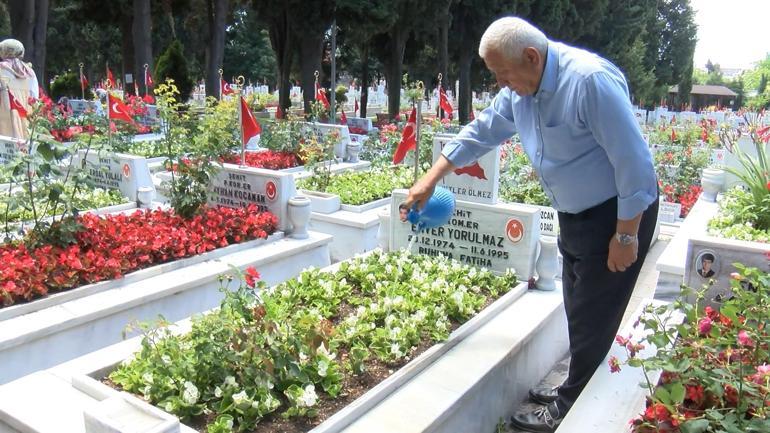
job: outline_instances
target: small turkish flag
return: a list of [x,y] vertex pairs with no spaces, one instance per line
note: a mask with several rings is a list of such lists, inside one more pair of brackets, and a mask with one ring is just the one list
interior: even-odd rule
[[453,113],[453,109],[443,88],[439,88],[439,104],[441,108],[445,112],[445,116],[452,120]]
[[229,83],[228,83],[223,79],[221,79],[221,95],[223,96],[233,94],[234,92],[231,87]]
[[408,121],[402,133],[402,137],[393,155],[393,164],[398,164],[402,162],[407,152],[416,148],[416,108],[413,108]]
[[28,114],[26,110],[22,104],[17,100],[9,90],[7,90],[8,95],[10,103],[10,109],[17,111],[18,115],[22,118],[27,118]]
[[317,82],[316,85],[316,100],[321,102],[326,110],[327,109],[331,106],[327,98],[325,93],[325,89],[321,88]]
[[355,99],[354,112],[355,115],[358,116],[359,110],[359,104],[358,99]]
[[471,121],[475,120],[475,116],[473,108],[471,108],[470,112],[470,116],[469,116]]
[[282,119],[284,118],[284,114],[283,110],[280,105],[279,105],[276,110],[275,118],[278,119]]
[[348,124],[347,123],[347,118],[345,113],[344,110],[342,110],[340,116],[340,123],[344,125]]
[[110,93],[108,93],[108,118],[111,120],[122,120],[133,124],[134,120],[128,113],[128,107],[121,100]]
[[107,85],[111,88],[116,88],[116,82],[113,75],[112,71],[108,68],[107,69]]
[[242,134],[242,141],[245,147],[251,138],[261,133],[261,127],[254,116],[244,98],[240,96],[241,112]]
[[145,86],[148,88],[155,86],[151,75],[149,71],[149,68],[145,69]]
[[81,70],[80,77],[81,88],[83,91],[87,88],[88,88],[89,83],[85,75]]

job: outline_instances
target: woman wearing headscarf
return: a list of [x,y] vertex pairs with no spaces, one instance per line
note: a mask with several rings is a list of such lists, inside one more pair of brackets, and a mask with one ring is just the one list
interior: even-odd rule
[[32,68],[22,60],[25,50],[23,45],[20,41],[13,39],[6,39],[0,43],[0,135],[15,137],[25,139],[29,136],[27,120],[20,117],[17,111],[11,111],[8,90],[28,113],[31,108],[28,101],[29,97],[39,98],[38,81]]

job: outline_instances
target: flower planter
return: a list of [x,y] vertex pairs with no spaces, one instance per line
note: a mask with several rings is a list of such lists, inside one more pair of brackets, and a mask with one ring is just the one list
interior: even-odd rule
[[[737,262],[746,265],[767,269],[767,259],[770,252],[770,244],[721,238],[708,235],[707,229],[708,223],[719,211],[719,204],[700,199],[696,204],[656,263],[656,268],[660,272],[656,294],[668,296],[678,293],[680,284],[684,283],[691,287],[700,287],[713,279],[715,283],[710,290],[708,296],[711,300],[719,294],[725,295],[729,284],[730,273],[737,271],[732,264]],[[703,272],[703,258],[709,258],[708,254],[714,257],[707,270]]]
[[0,375],[0,383],[4,383],[29,373],[43,369],[120,341],[122,332],[132,321],[154,319],[160,314],[170,320],[178,320],[217,305],[221,297],[218,281],[219,274],[231,272],[230,265],[241,269],[250,266],[259,266],[267,282],[276,283],[292,277],[307,266],[323,266],[329,263],[328,243],[332,240],[328,235],[313,233],[306,240],[284,239],[282,233],[276,232],[271,238],[233,245],[196,256],[159,265],[133,272],[119,279],[92,284],[52,295],[29,303],[0,309],[0,361],[5,366]]
[[298,191],[309,198],[311,202],[311,208],[314,213],[329,214],[338,211],[341,205],[339,196],[335,194],[326,193],[315,191],[301,190]]
[[[525,282],[496,301],[452,333],[447,341],[430,348],[362,396],[313,429],[312,433],[389,431],[404,433],[430,431],[443,432],[493,431],[499,419],[510,414],[510,402],[524,398],[529,387],[537,383],[567,351],[566,325],[562,312],[561,292],[527,292]],[[54,427],[64,431],[80,431],[69,427],[82,422],[81,413],[96,400],[115,398],[119,393],[98,381],[140,347],[140,338],[134,338],[49,370],[25,377],[0,388],[0,422],[10,426],[26,426],[26,431],[43,433]],[[64,419],[40,415],[41,408],[43,413],[72,414]],[[178,323],[178,332],[185,332],[189,327],[189,320]],[[31,389],[47,389],[44,396],[33,394]],[[37,407],[35,413],[24,408]],[[183,424],[180,431],[189,432]],[[488,344],[494,338],[495,345]]]

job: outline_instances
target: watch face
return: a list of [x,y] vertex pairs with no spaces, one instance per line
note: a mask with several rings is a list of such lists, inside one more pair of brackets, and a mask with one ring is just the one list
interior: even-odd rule
[[618,242],[623,245],[629,245],[633,243],[636,238],[637,237],[627,234],[617,234],[616,238],[617,238]]

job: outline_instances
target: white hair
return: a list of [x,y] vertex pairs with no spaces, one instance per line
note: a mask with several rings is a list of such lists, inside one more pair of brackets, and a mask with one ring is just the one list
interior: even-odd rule
[[482,36],[479,47],[479,54],[483,59],[492,51],[496,51],[505,58],[510,60],[521,61],[523,57],[524,48],[532,47],[536,49],[544,56],[547,51],[547,45],[548,41],[543,32],[528,22],[520,18],[511,16],[501,18],[495,21],[487,28]]

